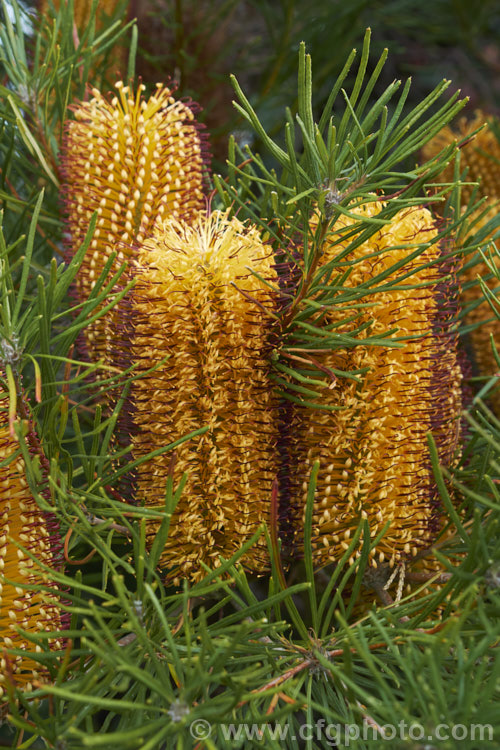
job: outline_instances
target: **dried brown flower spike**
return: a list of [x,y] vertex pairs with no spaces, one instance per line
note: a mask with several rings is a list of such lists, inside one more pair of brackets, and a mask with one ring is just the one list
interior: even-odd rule
[[[119,364],[127,367],[134,360],[143,376],[132,383],[129,430],[135,459],[207,425],[209,431],[177,448],[176,481],[188,471],[187,483],[173,518],[161,562],[178,577],[197,579],[204,575],[200,561],[213,568],[219,564],[218,555],[230,556],[269,518],[272,482],[277,472],[275,452],[277,433],[272,414],[275,406],[268,361],[272,317],[265,311],[274,309],[273,292],[251,270],[273,283],[276,279],[271,248],[263,244],[257,231],[217,211],[208,216],[201,214],[191,225],[173,220],[158,224],[152,237],[144,243],[136,268],[136,283],[130,295],[129,323],[115,349],[125,353]],[[171,455],[165,453],[138,467],[133,492],[135,499],[151,507],[162,504]],[[253,571],[262,571],[268,563],[264,541],[249,552],[243,562]],[[152,538],[159,524],[151,522],[148,535]],[[155,372],[146,372],[157,364]]]
[[[423,157],[426,161],[435,156],[444,148],[454,141],[468,137],[479,127],[484,124],[484,128],[462,147],[460,167],[461,171],[467,170],[466,181],[479,183],[479,197],[487,197],[490,210],[476,222],[473,228],[474,232],[498,213],[500,196],[500,141],[491,126],[493,118],[488,118],[479,110],[470,122],[463,118],[459,123],[457,133],[447,126],[424,148]],[[500,348],[500,324],[486,300],[468,312],[465,321],[467,325],[482,324],[470,333],[470,339],[473,356],[479,373],[485,375],[493,375],[499,370],[492,351],[490,338],[492,334],[496,344]],[[464,286],[461,298],[464,306],[482,298],[483,294],[480,285],[471,283],[477,280],[477,276],[488,277],[491,272],[486,263],[482,260],[465,269],[461,276]],[[462,189],[461,196],[462,207],[465,207],[471,199],[473,187],[466,184]],[[454,165],[452,162],[436,180],[449,182],[453,181]],[[496,388],[491,395],[492,402],[496,412],[500,415],[500,389]],[[494,278],[485,282],[492,289],[498,286],[498,280]]]
[[[313,461],[320,459],[320,467],[313,514],[313,556],[318,567],[341,558],[362,518],[368,520],[372,539],[390,522],[390,527],[371,554],[371,566],[384,562],[391,567],[414,556],[433,542],[441,526],[439,495],[433,479],[426,436],[428,431],[433,431],[442,462],[449,464],[457,448],[461,402],[461,374],[456,351],[456,334],[453,327],[457,299],[449,275],[452,268],[443,266],[441,247],[431,242],[436,233],[431,215],[425,208],[404,209],[344,259],[345,267],[353,265],[345,287],[356,287],[410,255],[418,245],[429,243],[421,255],[404,266],[405,279],[400,282],[401,289],[381,290],[362,299],[373,304],[356,322],[336,328],[339,333],[349,333],[361,321],[373,319],[367,335],[384,335],[394,327],[399,329],[394,338],[413,337],[400,348],[361,345],[324,355],[322,365],[347,370],[370,369],[360,384],[348,379],[339,380],[335,388],[322,390],[323,403],[341,407],[340,411],[330,412],[299,408],[296,413],[298,464],[298,478],[308,477]],[[350,241],[343,238],[343,229],[352,229],[353,219],[341,216],[325,243],[323,262],[331,261]],[[346,316],[342,307],[331,306],[324,324],[339,324]],[[373,202],[353,211],[361,216],[377,216],[383,205],[379,202]],[[402,271],[390,273],[382,285],[395,284]],[[410,290],[402,287],[419,284],[423,286]],[[359,554],[362,540],[354,554]]]
[[[52,585],[37,563],[18,547],[15,542],[31,552],[43,564],[53,567],[60,565],[60,545],[54,521],[41,511],[32,496],[25,477],[23,459],[15,456],[10,462],[0,467],[0,700],[6,693],[5,685],[9,679],[17,686],[29,691],[34,680],[44,680],[44,672],[39,663],[31,658],[28,653],[41,650],[17,631],[18,627],[32,633],[60,630],[62,625],[55,594],[40,591],[34,592],[15,584]],[[18,446],[17,440],[10,435],[7,408],[8,398],[0,394],[0,463],[15,455]],[[27,652],[25,656],[7,654],[7,649],[19,649]],[[61,643],[55,638],[50,645],[55,649],[61,648]]]
[[[190,220],[205,204],[203,189],[206,154],[206,141],[197,124],[191,107],[173,98],[171,90],[159,84],[155,93],[146,100],[142,96],[145,87],[140,85],[136,94],[120,82],[116,84],[117,94],[109,101],[97,90],[92,90],[92,100],[79,104],[75,109],[75,120],[68,122],[63,148],[64,196],[69,237],[68,256],[72,256],[84,239],[93,213],[97,210],[97,226],[88,252],[76,281],[77,301],[86,300],[111,254],[116,251],[115,271],[126,261],[133,257],[133,247],[140,245],[153,229],[155,221],[170,216]],[[109,345],[106,339],[106,321],[102,318],[87,327],[85,333],[88,352],[93,360],[106,359]],[[117,320],[118,311],[116,307],[105,315],[108,322]]]

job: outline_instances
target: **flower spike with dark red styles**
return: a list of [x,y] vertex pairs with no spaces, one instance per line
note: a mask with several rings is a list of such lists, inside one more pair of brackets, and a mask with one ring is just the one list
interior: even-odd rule
[[[116,85],[117,93],[110,101],[94,88],[90,102],[83,102],[74,108],[75,119],[68,122],[64,139],[62,165],[65,182],[63,188],[68,236],[68,258],[72,257],[84,239],[93,213],[97,212],[97,225],[88,251],[76,280],[77,299],[80,303],[86,300],[113,252],[117,254],[113,271],[132,258],[136,247],[152,232],[156,221],[170,216],[190,220],[205,206],[204,185],[206,175],[207,143],[200,126],[196,123],[193,107],[174,99],[171,89],[159,84],[149,99],[143,98],[144,86],[140,85],[136,93],[119,81]],[[84,330],[89,359],[96,361],[102,358],[106,363],[109,342],[106,338],[106,321],[101,317]],[[104,316],[110,321],[117,320],[118,310],[114,307]]]
[[[457,337],[454,326],[457,304],[452,268],[441,260],[445,251],[433,239],[437,232],[430,212],[422,208],[406,208],[343,259],[343,268],[352,268],[343,287],[355,288],[412,254],[419,245],[426,246],[421,255],[405,263],[405,278],[397,285],[398,271],[389,274],[382,289],[362,300],[372,303],[360,315],[370,323],[370,335],[386,336],[388,331],[398,329],[392,337],[407,338],[402,347],[358,345],[320,355],[322,366],[359,372],[368,367],[360,381],[339,377],[334,387],[321,390],[322,403],[339,408],[333,412],[296,407],[294,418],[297,483],[304,482],[301,506],[306,502],[307,478],[315,460],[321,461],[313,512],[313,559],[318,567],[340,560],[363,518],[368,522],[372,540],[389,523],[389,528],[369,555],[372,567],[383,562],[392,567],[413,557],[433,543],[443,523],[438,490],[434,481],[426,434],[433,432],[442,463],[450,465],[458,447],[461,405],[461,372],[457,357]],[[340,215],[325,243],[322,263],[328,263],[348,245],[342,234],[353,227],[354,219]],[[334,326],[339,334],[349,334],[360,321],[342,324],[346,314],[341,305],[331,305],[323,320],[326,326]],[[352,211],[361,218],[377,216],[384,204],[374,201]],[[362,539],[354,555],[361,552]]]
[[[457,132],[447,126],[423,149],[423,159],[429,160],[454,141],[470,136],[470,140],[463,145],[460,151],[460,168],[462,172],[467,169],[465,182],[479,182],[478,197],[488,198],[486,204],[480,207],[481,215],[476,215],[472,229],[476,231],[498,214],[500,197],[500,141],[494,127],[494,121],[478,111],[469,122],[463,117],[459,123]],[[471,265],[466,258],[466,265],[461,274],[463,289],[461,296],[462,305],[469,308],[464,320],[467,325],[477,325],[469,334],[474,363],[479,374],[487,376],[495,375],[499,368],[492,350],[490,337],[493,336],[496,346],[500,348],[500,323],[495,317],[487,301],[477,304],[483,297],[483,292],[477,281],[478,275],[485,278],[485,282],[490,289],[495,289],[499,283],[497,277],[489,278],[491,270],[483,259]],[[471,199],[474,186],[465,184],[461,189],[461,204],[464,209]],[[489,396],[496,413],[500,415],[500,388],[496,387]],[[450,163],[437,180],[452,183],[454,174],[454,164]],[[485,125],[478,133],[472,135],[481,125]],[[498,264],[497,256],[493,256],[493,260]],[[484,239],[485,246],[489,238]]]
[[[204,575],[200,560],[212,568],[219,566],[219,555],[229,557],[269,519],[272,482],[277,473],[275,403],[269,365],[276,275],[271,248],[263,243],[257,231],[218,211],[208,215],[202,214],[191,224],[170,219],[156,225],[153,236],[143,244],[135,271],[136,282],[128,300],[128,323],[115,343],[118,366],[127,367],[133,360],[141,377],[133,381],[128,409],[128,430],[132,444],[132,455],[135,460],[205,426],[209,431],[180,445],[176,450],[175,482],[187,471],[187,482],[173,517],[161,562],[177,579],[184,577],[196,580]],[[137,467],[132,489],[133,498],[148,506],[159,506],[163,501],[171,456],[164,453]],[[251,571],[262,572],[268,565],[266,542],[262,540],[241,560]],[[148,525],[148,533],[151,540],[160,522]]]
[[[34,634],[45,631],[61,631],[64,618],[60,613],[56,591],[48,576],[18,544],[33,555],[43,564],[53,569],[61,568],[61,547],[57,524],[54,517],[40,510],[30,491],[25,475],[24,460],[15,454],[19,447],[17,438],[11,436],[7,410],[9,398],[0,393],[0,461],[5,463],[0,468],[0,700],[6,695],[6,681],[11,680],[15,686],[27,690],[31,689],[34,681],[44,682],[46,671],[28,652],[42,651],[19,632],[18,628]],[[27,588],[22,588],[20,583],[47,587],[46,591],[33,591]],[[55,637],[49,642],[52,649],[60,649],[63,644]],[[11,649],[26,651],[26,656],[6,653]]]

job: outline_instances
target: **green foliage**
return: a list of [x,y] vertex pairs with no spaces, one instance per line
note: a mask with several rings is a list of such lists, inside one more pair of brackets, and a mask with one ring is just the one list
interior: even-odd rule
[[282,131],[285,107],[297,112],[296,53],[301,42],[305,42],[314,61],[315,71],[314,83],[316,107],[323,106],[353,47],[361,48],[365,28],[372,28],[373,47],[378,55],[389,46],[391,53],[386,68],[375,90],[375,98],[395,79],[413,76],[413,86],[409,96],[411,104],[417,104],[445,77],[473,98],[472,105],[493,112],[498,105],[494,84],[498,63],[497,43],[500,26],[500,10],[495,0],[482,0],[474,8],[465,0],[434,0],[431,13],[419,0],[331,0],[310,0],[306,4],[298,0],[251,0],[244,2],[217,0],[201,5],[194,0],[150,0],[134,8],[140,28],[145,28],[139,43],[138,73],[146,80],[161,80],[173,73],[183,92],[202,104],[211,132],[217,134],[215,149],[218,162],[225,164],[227,134],[233,132],[240,143],[249,142],[256,151],[261,149],[259,137],[232,113],[230,87],[227,83],[229,73],[236,75],[268,133],[273,136]]
[[[114,426],[135,371],[107,372],[97,387],[87,377],[103,364],[78,361],[73,350],[79,331],[128,292],[114,290],[123,268],[112,276],[110,260],[87,301],[75,306],[68,292],[93,235],[94,221],[74,259],[67,265],[58,259],[63,228],[59,192],[59,139],[73,100],[82,97],[97,60],[100,72],[93,84],[106,80],[106,54],[120,38],[132,39],[128,70],[135,71],[135,27],[118,20],[98,32],[92,21],[78,40],[72,32],[72,3],[45,19],[35,40],[23,30],[20,6],[13,2],[13,21],[3,0],[3,23],[0,27],[0,196],[4,210],[0,249],[2,390],[8,391],[15,414],[33,422],[41,453],[34,456],[18,431],[29,484],[41,507],[57,513],[69,561],[64,572],[48,571],[63,591],[60,606],[70,619],[63,653],[44,651],[36,658],[49,669],[53,681],[26,695],[13,688],[4,730],[5,746],[75,750],[87,747],[136,749],[270,747],[380,747],[381,740],[366,728],[421,724],[426,738],[399,735],[388,748],[457,747],[457,739],[435,737],[438,726],[490,724],[491,735],[458,743],[461,748],[498,748],[500,725],[497,708],[499,676],[500,551],[497,543],[500,519],[500,422],[483,402],[491,383],[481,390],[464,418],[469,428],[460,464],[453,476],[440,466],[431,436],[430,453],[449,524],[436,552],[447,573],[437,586],[422,582],[420,596],[405,594],[391,605],[360,612],[354,595],[369,596],[364,574],[373,540],[362,521],[343,556],[331,569],[314,571],[310,543],[317,464],[311,471],[305,526],[305,556],[285,580],[276,537],[267,538],[273,567],[270,577],[254,580],[239,561],[255,538],[198,583],[177,588],[164,584],[156,565],[184,484],[167,480],[164,502],[156,508],[131,507],[119,496],[120,478],[136,466],[128,458],[129,447],[114,443]],[[285,260],[296,262],[300,273],[296,291],[280,313],[283,346],[273,356],[277,386],[292,400],[309,401],[322,377],[311,360],[304,368],[292,366],[289,355],[299,347],[306,358],[321,348],[400,345],[392,330],[377,338],[361,325],[349,336],[319,327],[317,309],[333,304],[345,307],[347,320],[366,308],[379,289],[390,290],[389,275],[402,284],[409,274],[401,262],[360,288],[346,289],[343,259],[403,207],[456,201],[458,185],[440,185],[430,198],[430,187],[457,149],[452,145],[430,163],[418,164],[418,150],[463,107],[456,94],[444,99],[445,81],[419,102],[409,104],[410,84],[390,83],[378,94],[387,53],[372,62],[367,32],[355,75],[350,74],[356,55],[350,55],[316,118],[310,56],[300,47],[297,101],[290,101],[281,142],[235,81],[239,113],[254,130],[264,154],[230,141],[227,173],[216,176],[214,201],[256,222]],[[323,244],[337,217],[372,199],[375,192],[391,197],[375,220],[355,220],[347,246],[328,267],[318,268]],[[290,63],[289,48],[294,31],[296,4],[255,2],[272,29],[278,11],[283,14],[285,35],[276,33],[275,60],[259,98],[265,103]],[[497,219],[460,252],[478,252],[491,259],[491,274],[498,273],[489,239]],[[466,234],[474,206],[436,230],[436,240]],[[111,388],[122,396],[111,413],[103,414],[98,397]],[[151,518],[162,519],[154,545],[147,551],[144,524]],[[344,3],[339,28],[349,30],[359,4]],[[484,292],[496,316],[499,310],[497,296],[483,283]],[[40,454],[47,458],[44,478],[50,497],[41,491]],[[335,65],[320,64],[320,91]],[[361,557],[351,559],[359,540],[364,540]],[[319,221],[313,230],[309,218],[316,209]],[[424,247],[418,245],[408,259],[418,258]],[[181,440],[160,450],[172,454]],[[359,379],[363,372],[335,374]],[[337,728],[326,734],[319,722]],[[242,724],[257,733],[246,737]],[[311,3],[322,14],[326,4]]]

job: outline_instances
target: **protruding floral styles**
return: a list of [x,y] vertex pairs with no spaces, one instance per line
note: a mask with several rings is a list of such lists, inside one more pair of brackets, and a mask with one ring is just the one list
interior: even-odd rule
[[[191,224],[173,220],[158,223],[152,237],[144,243],[136,269],[136,283],[129,298],[128,324],[123,331],[123,341],[116,340],[116,352],[123,351],[122,366],[135,362],[140,376],[132,385],[128,427],[134,459],[141,457],[207,425],[208,431],[178,447],[175,474],[176,481],[188,471],[187,483],[172,520],[161,562],[176,576],[197,579],[204,575],[200,560],[213,569],[219,564],[219,554],[229,558],[269,518],[272,482],[277,473],[275,449],[278,433],[273,415],[275,401],[269,374],[269,360],[273,294],[268,284],[276,281],[271,248],[262,242],[256,229],[248,229],[237,219],[216,211],[208,216],[202,214]],[[152,458],[137,469],[133,489],[135,499],[149,506],[162,503],[171,456],[167,454]],[[264,540],[249,551],[243,562],[253,571],[263,571],[267,565],[266,545]],[[151,538],[159,524],[151,523],[148,530]]]
[[[478,197],[487,197],[486,212],[484,203],[481,208],[482,216],[476,216],[472,229],[474,232],[498,214],[500,195],[500,143],[491,118],[487,118],[483,113],[477,112],[474,118],[468,122],[464,117],[459,123],[458,133],[446,126],[424,149],[423,157],[428,160],[453,141],[471,136],[471,140],[465,143],[461,150],[460,171],[467,170],[465,182],[479,182]],[[478,372],[483,375],[494,375],[499,369],[492,350],[490,336],[494,338],[496,345],[500,346],[500,325],[487,301],[473,305],[482,298],[483,293],[477,281],[478,274],[484,278],[489,288],[493,289],[498,286],[498,279],[494,278],[488,279],[492,271],[482,259],[471,265],[470,258],[466,258],[466,264],[461,276],[464,288],[461,297],[463,307],[471,305],[465,319],[465,324],[479,326],[470,332],[471,349]],[[461,190],[461,202],[464,209],[471,199],[474,186],[465,184]],[[454,166],[453,162],[448,165],[439,179],[444,182],[453,182]],[[491,395],[495,411],[500,415],[500,389],[496,388]],[[482,125],[486,126],[472,138],[472,134]]]
[[[352,371],[369,370],[357,380],[339,378],[334,388],[321,391],[322,403],[341,408],[334,412],[296,408],[297,483],[304,481],[303,493],[307,488],[307,478],[314,461],[319,458],[320,464],[313,516],[313,555],[317,566],[340,560],[361,520],[367,519],[372,540],[390,523],[389,527],[370,555],[371,566],[384,562],[393,566],[431,545],[441,526],[441,506],[431,467],[426,433],[433,432],[442,462],[449,464],[457,448],[461,402],[461,373],[456,354],[456,335],[453,326],[457,303],[452,281],[453,269],[441,262],[442,250],[433,240],[436,232],[430,213],[424,208],[406,208],[340,261],[339,273],[351,268],[343,287],[355,288],[406,258],[404,271],[393,270],[374,294],[373,290],[357,302],[369,303],[354,322],[343,323],[347,317],[342,305],[330,307],[324,322],[346,335],[361,323],[371,321],[366,336],[386,336],[388,331],[398,328],[392,339],[409,339],[398,347],[359,345],[325,354],[320,362],[326,367]],[[329,263],[347,247],[346,230],[353,230],[354,220],[341,215],[326,240],[321,263]],[[353,211],[361,218],[378,216],[383,204],[375,201]],[[422,244],[424,251],[415,259],[409,257]],[[361,539],[354,554],[360,554]],[[404,285],[419,285],[411,290]]]
[[[18,628],[34,634],[41,632],[61,630],[61,619],[55,595],[47,591],[33,591],[23,588],[18,584],[31,584],[51,587],[50,579],[30,556],[15,544],[20,545],[47,566],[56,567],[60,565],[60,544],[54,528],[55,522],[40,510],[32,496],[25,477],[23,459],[15,454],[19,447],[16,439],[11,436],[6,408],[7,397],[0,395],[0,462],[6,462],[0,469],[0,698],[5,695],[7,680],[24,689],[30,689],[34,680],[44,680],[44,668],[27,653],[43,650],[25,638]],[[27,652],[25,656],[6,653],[10,649],[18,649]],[[54,637],[50,647],[61,648],[61,644]]]
[[[157,86],[156,92],[147,99],[142,96],[145,86],[139,85],[136,95],[120,82],[116,84],[117,94],[109,101],[95,88],[90,101],[81,103],[75,109],[75,120],[68,122],[63,151],[64,193],[68,232],[68,256],[72,256],[84,239],[93,213],[97,211],[97,224],[90,247],[77,279],[77,298],[80,303],[88,297],[113,252],[118,254],[111,270],[115,271],[133,256],[134,250],[152,231],[155,222],[169,216],[190,220],[205,204],[203,189],[205,167],[206,143],[190,106],[173,98],[171,90],[161,85]],[[102,359],[106,362],[109,343],[106,339],[106,321],[102,318],[90,324],[85,331],[88,354],[94,360]],[[105,314],[108,321],[116,320],[117,307]]]

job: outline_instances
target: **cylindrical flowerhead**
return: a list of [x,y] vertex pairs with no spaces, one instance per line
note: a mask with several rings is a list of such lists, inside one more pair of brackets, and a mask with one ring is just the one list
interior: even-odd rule
[[[152,232],[155,221],[170,217],[190,220],[205,206],[204,187],[207,144],[190,106],[173,98],[171,90],[159,84],[155,93],[145,100],[142,95],[145,87],[141,84],[135,94],[120,82],[116,84],[117,94],[109,100],[94,88],[90,101],[79,104],[74,111],[75,119],[68,122],[63,147],[62,163],[65,182],[63,189],[68,234],[67,254],[70,259],[83,241],[93,214],[97,212],[97,226],[90,246],[76,281],[76,295],[79,302],[86,300],[97,281],[112,253],[117,253],[112,272],[133,257],[134,249]],[[85,334],[88,353],[92,360],[107,359],[106,323],[116,320],[119,311],[116,307],[86,328]]]
[[[6,462],[0,469],[0,700],[6,693],[6,684],[10,679],[18,687],[29,691],[34,680],[43,681],[46,671],[28,654],[41,650],[41,646],[36,646],[18,631],[18,627],[30,633],[61,630],[62,624],[55,591],[31,591],[20,586],[27,584],[54,588],[46,574],[28,554],[17,546],[18,544],[35,556],[41,563],[52,568],[60,568],[61,547],[54,518],[41,511],[32,496],[25,477],[24,461],[19,455],[18,441],[10,435],[7,407],[8,398],[0,393],[0,462]],[[50,643],[51,648],[61,649],[61,642],[55,637]],[[25,651],[26,655],[7,654],[11,648]]]
[[[500,142],[493,126],[493,119],[485,117],[483,113],[477,112],[474,118],[468,122],[464,117],[459,123],[457,133],[447,126],[424,148],[423,159],[430,159],[455,140],[469,137],[481,125],[486,126],[461,148],[460,172],[467,170],[466,181],[479,183],[478,197],[486,197],[491,209],[476,219],[471,231],[476,232],[488,221],[495,217],[499,210],[500,190]],[[496,344],[500,349],[500,324],[486,300],[470,309],[464,320],[465,324],[479,326],[470,333],[471,349],[477,371],[483,375],[492,375],[499,371],[491,346],[491,335],[494,339]],[[492,289],[498,286],[498,278],[486,279],[492,272],[482,258],[473,264],[469,263],[470,258],[465,258],[466,266],[461,274],[463,289],[461,296],[461,302],[464,307],[471,305],[483,298],[483,292],[477,281],[478,275],[485,278],[487,285]],[[453,161],[436,180],[440,182],[449,182],[453,180],[454,166]],[[462,207],[466,207],[472,196],[473,186],[466,185],[462,188],[461,197]],[[500,415],[500,390],[498,387],[490,396],[496,412]],[[479,211],[483,212],[485,208],[484,203]],[[485,238],[485,245],[490,238]]]
[[[440,502],[432,471],[426,434],[433,432],[442,463],[450,464],[457,449],[461,403],[461,372],[457,358],[454,322],[457,303],[450,264],[441,260],[444,251],[432,241],[436,232],[431,214],[424,208],[407,208],[396,214],[388,223],[344,257],[335,271],[342,274],[350,267],[351,273],[343,283],[345,288],[355,288],[406,259],[421,245],[425,248],[419,257],[408,260],[403,269],[396,270],[380,283],[381,290],[364,295],[356,303],[369,303],[352,322],[352,308],[332,305],[323,322],[341,334],[350,334],[357,325],[370,322],[366,335],[384,337],[392,329],[399,329],[391,338],[408,338],[402,347],[358,345],[322,355],[321,363],[326,367],[349,371],[369,370],[356,380],[340,377],[334,388],[321,390],[321,403],[339,408],[331,412],[297,407],[295,420],[298,479],[304,482],[301,504],[304,508],[308,475],[315,460],[321,461],[313,510],[313,554],[317,567],[339,560],[351,542],[355,530],[364,519],[368,522],[372,540],[390,523],[389,527],[370,555],[370,565],[386,562],[391,567],[430,546],[441,526]],[[327,238],[321,262],[326,264],[349,246],[346,231],[353,231],[354,220],[341,215]],[[375,201],[353,210],[360,218],[377,216],[383,205]],[[362,538],[352,556],[360,554]],[[409,285],[419,285],[413,289],[403,288]]]
[[[145,242],[135,268],[136,283],[129,298],[128,323],[123,332],[123,340],[116,339],[117,365],[126,367],[135,361],[140,378],[133,381],[128,409],[128,428],[135,460],[205,426],[209,431],[180,445],[176,450],[175,483],[187,472],[187,483],[173,517],[160,563],[170,570],[170,578],[196,580],[204,576],[200,561],[215,569],[219,564],[219,554],[228,558],[264,524],[269,522],[272,483],[277,471],[275,449],[278,434],[274,419],[275,403],[269,372],[269,356],[272,343],[272,315],[276,279],[271,248],[262,242],[257,231],[218,211],[208,215],[202,214],[191,224],[172,220],[157,224],[153,236]],[[169,453],[155,457],[138,467],[133,484],[133,497],[148,506],[162,506],[171,457]],[[259,573],[268,566],[264,539],[249,551],[242,562],[251,570]],[[151,542],[160,523],[149,523],[148,531]]]

